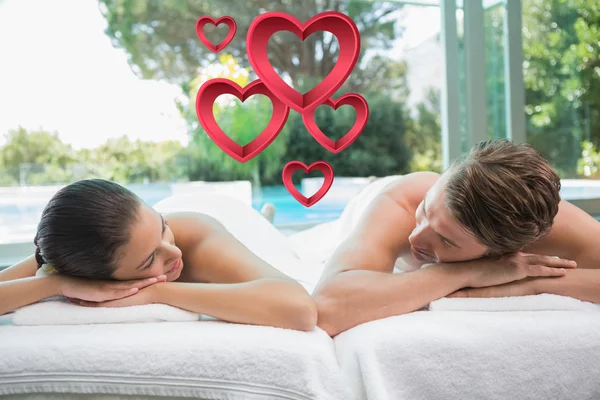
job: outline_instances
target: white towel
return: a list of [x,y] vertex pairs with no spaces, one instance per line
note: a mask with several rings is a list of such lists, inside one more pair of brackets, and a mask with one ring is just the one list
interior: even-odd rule
[[444,400],[448,399],[479,400],[600,399],[600,387],[598,381],[600,367],[600,313],[585,311],[552,311],[478,312],[460,311],[436,312],[422,311],[384,319],[360,325],[335,337],[338,360],[349,384],[359,398],[383,400],[407,399],[416,400]]
[[56,326],[0,326],[0,395],[39,393],[74,393],[102,395],[118,395],[157,396],[165,399],[179,397],[210,399],[230,399],[329,400],[352,399],[337,363],[333,341],[321,329],[305,332],[268,327],[208,321],[203,323],[185,322],[137,324],[107,324]]
[[163,322],[175,322],[196,321],[207,318],[192,312],[163,304],[154,304],[114,308],[100,307],[87,307],[74,304],[65,299],[55,298],[19,308],[12,316],[12,322],[16,325],[70,325],[93,324],[134,323]]
[[441,298],[430,303],[429,310],[432,311],[600,311],[600,305],[583,301],[570,297],[551,294],[542,294],[538,295],[495,298]]

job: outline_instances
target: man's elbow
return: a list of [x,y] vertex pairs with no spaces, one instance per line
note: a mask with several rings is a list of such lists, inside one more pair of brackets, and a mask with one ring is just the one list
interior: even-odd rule
[[317,326],[324,331],[331,337],[333,337],[344,331],[344,330],[339,319],[340,311],[336,305],[338,303],[336,299],[324,294],[318,294],[314,296],[316,304],[318,317]]

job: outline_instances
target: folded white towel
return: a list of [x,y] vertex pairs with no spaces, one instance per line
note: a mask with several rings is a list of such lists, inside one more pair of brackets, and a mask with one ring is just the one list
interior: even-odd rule
[[571,297],[548,294],[540,294],[540,295],[494,298],[444,298],[431,302],[429,308],[430,311],[536,311],[600,311],[600,305],[579,300]]
[[399,399],[422,400],[444,400],[448,399],[479,400],[600,399],[600,386],[597,378],[600,374],[600,313],[587,311],[447,312],[426,312],[416,312],[366,323],[342,333],[334,339],[340,366],[344,372],[349,386],[362,399],[393,400]]
[[354,400],[336,361],[333,340],[320,328],[307,332],[260,326],[207,321],[202,323],[186,322],[135,324],[108,324],[53,326],[0,326],[0,398],[10,394],[23,399],[37,393],[52,393],[54,398],[71,393],[80,394],[78,398],[110,398],[136,396],[157,399],[192,398],[240,400],[244,399],[315,400]]
[[12,323],[16,325],[70,325],[93,324],[132,323],[165,322],[176,322],[197,321],[201,319],[201,315],[164,304],[154,304],[114,308],[100,307],[86,307],[73,304],[63,298],[53,298],[48,300],[22,307],[16,310],[12,317]]

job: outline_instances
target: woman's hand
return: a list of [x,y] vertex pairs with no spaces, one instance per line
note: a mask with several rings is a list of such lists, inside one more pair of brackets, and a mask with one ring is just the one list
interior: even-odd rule
[[166,275],[145,279],[126,281],[95,280],[65,276],[60,275],[61,285],[60,293],[64,296],[73,299],[94,302],[102,302],[129,297],[134,295],[142,289],[160,282],[166,281]]
[[139,290],[136,294],[121,299],[98,302],[90,301],[86,301],[75,299],[69,299],[72,303],[88,307],[126,307],[131,306],[151,304],[156,302],[155,295],[157,285],[151,285]]
[[470,277],[468,286],[475,288],[501,285],[515,281],[519,281],[528,277],[548,277],[561,276],[565,275],[567,269],[572,269],[577,267],[574,261],[542,255],[517,252],[497,259],[485,258],[462,263],[468,267]]

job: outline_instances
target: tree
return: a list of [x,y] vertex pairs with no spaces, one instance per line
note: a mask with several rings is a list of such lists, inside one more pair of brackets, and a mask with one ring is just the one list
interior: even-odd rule
[[[245,42],[248,29],[253,19],[266,11],[284,11],[303,21],[323,11],[332,10],[343,12],[355,22],[361,34],[361,51],[359,61],[349,80],[346,91],[358,91],[363,94],[384,89],[396,78],[394,68],[388,68],[391,61],[383,57],[371,58],[367,66],[359,66],[367,51],[390,50],[393,41],[401,31],[395,28],[395,13],[403,7],[397,2],[369,2],[358,0],[306,0],[302,1],[264,0],[243,1],[225,0],[182,1],[178,0],[153,1],[99,0],[100,8],[108,23],[106,33],[112,40],[114,45],[124,49],[134,72],[144,78],[164,79],[179,84],[190,82],[197,74],[198,66],[211,64],[216,58],[196,37],[195,25],[198,18],[207,14],[215,17],[229,15],[235,18],[237,26],[237,34],[226,49],[242,66],[249,67]],[[303,43],[290,32],[277,33],[269,42],[269,60],[280,75],[288,77],[295,88],[303,92],[314,86],[314,79],[321,80],[331,71],[337,60],[338,43],[334,36],[321,31],[309,36]],[[211,40],[216,35],[206,34]]]
[[[43,173],[43,165],[53,165],[63,170],[67,165],[76,162],[76,156],[74,151],[71,146],[63,143],[56,132],[51,133],[46,131],[40,130],[29,132],[24,127],[19,127],[16,129],[10,130],[6,136],[6,143],[0,150],[0,157],[4,171],[3,175],[12,176],[12,180],[3,179],[3,183],[14,182],[24,182],[26,176],[31,172],[38,173]],[[62,175],[55,172],[53,175],[57,177]]]
[[435,88],[429,88],[425,101],[417,105],[417,117],[413,124],[412,129],[408,129],[406,135],[406,144],[413,152],[413,156],[410,171],[429,171],[442,172],[443,164],[442,160],[441,137],[441,102],[440,91]]
[[597,53],[600,39],[600,5],[597,1],[579,0],[529,0],[524,3],[523,19],[524,74],[526,90],[526,107],[528,130],[528,139],[553,165],[564,178],[576,176],[577,163],[582,151],[581,143],[586,138],[595,144],[600,143],[599,123],[600,115],[599,89],[600,79],[597,72],[600,67],[600,58]]
[[51,133],[41,130],[29,132],[20,126],[20,128],[9,131],[6,144],[0,148],[0,184],[5,185],[19,184],[23,185],[64,184],[75,180],[99,177],[124,183],[169,181],[185,179],[188,174],[186,155],[182,145],[176,141],[167,141],[159,143],[138,141],[132,142],[126,137],[110,139],[103,145],[95,149],[83,149],[76,151],[61,141],[56,132]]
[[[409,166],[412,155],[411,150],[405,143],[405,136],[410,126],[403,103],[391,101],[387,96],[372,96],[367,98],[370,109],[370,114],[368,122],[358,139],[347,148],[338,154],[333,154],[321,146],[308,132],[303,124],[301,116],[297,114],[290,115],[286,128],[290,129],[285,160],[300,160],[307,165],[318,160],[325,160],[331,164],[336,176],[383,176],[393,174],[401,174],[409,172]],[[316,111],[316,123],[325,135],[334,140],[340,139],[345,133],[349,131],[355,120],[355,112],[351,107],[344,106],[335,111],[326,106],[320,106]]]
[[[281,138],[287,135],[285,131],[280,132],[279,137],[257,156],[245,163],[241,163],[233,159],[214,143],[198,121],[195,102],[196,94],[203,83],[214,78],[225,78],[236,83],[241,87],[248,86],[250,74],[248,70],[240,67],[235,59],[231,55],[223,54],[219,56],[219,63],[214,65],[209,72],[207,68],[186,87],[187,99],[178,103],[179,110],[187,121],[191,137],[191,142],[189,148],[189,154],[193,156],[192,169],[192,177],[198,179],[218,180],[245,179],[251,180],[256,188],[260,187],[262,179],[273,175],[278,169],[285,151],[285,140]],[[213,107],[213,113],[217,122],[223,131],[234,141],[241,145],[245,145],[258,136],[270,121],[272,113],[272,105],[269,99],[262,95],[252,96],[242,103],[237,99],[226,101],[219,97]]]
[[138,140],[131,142],[127,136],[109,140],[103,145],[93,150],[84,150],[79,153],[81,163],[86,167],[88,176],[95,176],[123,183],[166,182],[185,178],[187,172],[184,160],[183,146],[178,141],[167,141],[159,143],[146,142]]

